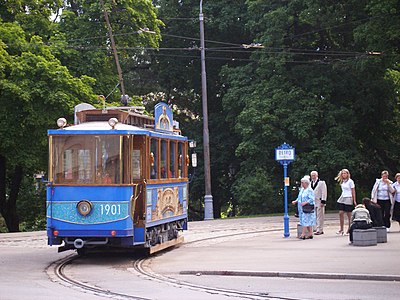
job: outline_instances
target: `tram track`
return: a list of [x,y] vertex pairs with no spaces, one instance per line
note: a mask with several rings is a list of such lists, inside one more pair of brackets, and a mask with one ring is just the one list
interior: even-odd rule
[[[205,293],[211,295],[218,295],[240,299],[265,300],[299,300],[295,298],[280,297],[272,296],[267,293],[262,293],[236,290],[207,286],[196,284],[155,273],[145,266],[146,262],[154,256],[136,259],[133,263],[133,267],[128,269],[131,273],[135,273],[139,276],[146,279],[178,288],[184,288],[199,292]],[[67,287],[72,288],[81,292],[103,297],[115,299],[146,300],[152,299],[113,291],[89,284],[73,278],[67,274],[66,267],[72,264],[80,256],[73,254],[54,262],[47,267],[46,271],[49,277],[53,282],[57,282]],[[195,245],[203,242],[238,237],[245,235],[255,235],[280,231],[283,229],[278,229],[258,230],[229,234],[224,234],[216,236],[197,239],[183,244],[182,247]]]
[[59,283],[70,288],[73,288],[84,293],[88,293],[94,295],[102,297],[125,300],[151,300],[150,298],[146,298],[132,295],[115,292],[88,284],[78,280],[72,278],[65,273],[65,268],[69,265],[80,256],[73,254],[54,262],[45,270],[51,280]]
[[[264,300],[300,300],[296,298],[280,297],[272,296],[267,293],[263,293],[243,291],[228,289],[200,285],[180,280],[155,273],[145,267],[145,263],[152,257],[145,257],[135,261],[133,265],[133,270],[137,273],[151,280],[172,285],[180,288],[184,287],[193,290],[211,294],[217,294],[225,296],[243,299]],[[193,245],[201,242],[231,237],[236,237],[245,235],[260,234],[280,231],[283,229],[277,229],[261,230],[246,232],[236,233],[204,238],[192,241],[184,244],[183,247]]]

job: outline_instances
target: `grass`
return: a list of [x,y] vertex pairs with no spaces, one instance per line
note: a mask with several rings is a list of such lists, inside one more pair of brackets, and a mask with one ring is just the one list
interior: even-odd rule
[[8,233],[8,230],[4,219],[0,214],[0,233]]

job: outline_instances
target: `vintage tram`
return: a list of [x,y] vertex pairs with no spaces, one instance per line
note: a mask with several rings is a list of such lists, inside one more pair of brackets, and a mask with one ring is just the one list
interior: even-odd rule
[[49,182],[47,186],[47,232],[49,245],[60,245],[59,251],[75,249],[81,254],[94,247],[139,248],[146,248],[152,253],[181,242],[183,238],[177,235],[179,231],[187,229],[188,205],[188,139],[181,135],[178,123],[174,121],[172,111],[166,103],[158,103],[155,107],[154,118],[143,113],[144,107],[120,107],[97,109],[87,104],[79,105],[75,110],[75,125],[66,126],[66,119],[60,118],[57,122],[60,129],[48,130],[49,142]]

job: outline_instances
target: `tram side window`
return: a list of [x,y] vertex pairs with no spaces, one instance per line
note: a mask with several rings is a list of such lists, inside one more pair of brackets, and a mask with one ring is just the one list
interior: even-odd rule
[[176,152],[176,143],[172,141],[170,143],[170,162],[169,166],[170,178],[175,178],[175,170]]
[[164,140],[162,140],[161,143],[161,178],[167,178],[167,142]]
[[182,178],[184,174],[183,173],[184,164],[183,147],[183,143],[179,142],[178,145],[178,177],[181,178]]
[[72,180],[73,178],[73,160],[72,162],[73,156],[73,150],[71,149],[64,151],[63,163],[64,177],[67,180]]
[[152,155],[151,161],[152,159],[151,164],[150,169],[151,167],[150,174],[150,178],[153,179],[157,179],[158,177],[158,140],[156,139],[151,139],[151,151],[151,157]]
[[120,160],[120,145],[119,136],[96,136],[95,139],[96,143],[95,144],[96,178],[96,183],[101,184],[116,184],[120,183],[121,179]]
[[134,149],[132,152],[132,179],[136,180],[141,178],[141,164],[140,149]]
[[78,152],[78,182],[85,183],[90,183],[92,178],[92,168],[91,163],[90,150],[86,149],[79,149]]

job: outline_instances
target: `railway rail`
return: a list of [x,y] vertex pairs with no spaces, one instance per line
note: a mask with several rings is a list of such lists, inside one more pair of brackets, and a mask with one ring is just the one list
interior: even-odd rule
[[[144,257],[134,260],[132,268],[127,269],[133,273],[150,280],[175,287],[180,288],[184,287],[193,291],[202,292],[207,294],[218,295],[234,298],[260,300],[297,300],[296,298],[292,298],[271,296],[267,293],[259,293],[213,287],[195,284],[179,280],[159,274],[154,273],[150,269],[146,267],[146,263],[151,257]],[[152,299],[134,295],[112,291],[88,284],[79,280],[71,278],[66,271],[66,266],[71,265],[80,256],[73,254],[55,262],[45,270],[52,281],[61,283],[65,286],[76,289],[82,292],[104,297],[116,299],[148,300]],[[230,239],[243,236],[264,234],[268,232],[274,232],[283,230],[281,229],[269,229],[267,230],[257,230],[230,234],[226,234],[194,240],[181,245],[183,247],[189,247],[204,242],[216,240]]]

